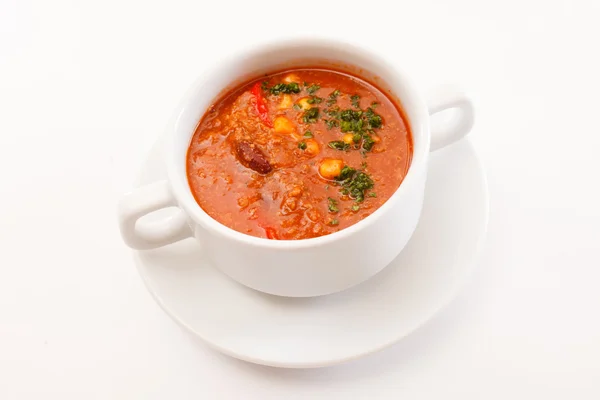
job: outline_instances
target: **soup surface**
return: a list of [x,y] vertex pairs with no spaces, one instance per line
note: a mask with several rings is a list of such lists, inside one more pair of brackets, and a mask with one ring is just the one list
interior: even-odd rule
[[380,89],[357,77],[332,70],[316,69],[298,69],[276,73],[242,85],[217,100],[203,116],[192,139],[187,156],[187,174],[190,187],[197,202],[212,218],[237,231],[259,237],[284,240],[303,239],[326,235],[351,226],[371,214],[395,192],[406,175],[412,157],[412,140],[408,125],[398,107]]

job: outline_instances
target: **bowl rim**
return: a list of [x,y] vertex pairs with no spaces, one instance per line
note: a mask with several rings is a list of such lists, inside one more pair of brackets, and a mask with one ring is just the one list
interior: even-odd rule
[[[401,69],[391,63],[382,56],[365,48],[339,40],[312,37],[272,40],[233,54],[197,78],[175,109],[165,133],[169,139],[166,148],[166,164],[170,186],[177,203],[194,222],[209,233],[241,243],[258,247],[282,250],[292,250],[324,246],[334,242],[342,241],[382,219],[390,208],[397,206],[407,195],[412,187],[418,187],[418,180],[425,176],[420,172],[426,167],[430,146],[429,114],[426,105],[414,83]],[[239,232],[215,220],[198,205],[190,189],[186,174],[181,176],[176,148],[182,137],[187,137],[187,147],[194,133],[181,127],[181,119],[205,83],[212,77],[218,74],[224,65],[229,65],[250,58],[260,57],[261,54],[281,51],[290,47],[297,47],[314,50],[327,48],[350,54],[357,59],[367,59],[386,73],[394,76],[394,81],[402,82],[403,96],[395,96],[401,104],[409,125],[413,143],[413,154],[406,176],[391,197],[371,214],[362,220],[348,227],[327,235],[308,239],[276,240],[258,237]],[[364,69],[360,64],[349,61],[348,65]],[[416,105],[408,111],[404,105],[408,103]],[[387,87],[394,96],[394,87]],[[381,78],[382,83],[386,84],[386,79]],[[380,78],[382,74],[373,74]]]

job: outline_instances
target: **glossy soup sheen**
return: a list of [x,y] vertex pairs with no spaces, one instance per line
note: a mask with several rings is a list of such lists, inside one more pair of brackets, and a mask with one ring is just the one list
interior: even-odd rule
[[358,77],[331,70],[306,68],[276,73],[242,85],[217,100],[202,118],[190,144],[187,157],[187,173],[190,187],[198,204],[214,219],[237,231],[257,237],[285,240],[304,239],[326,235],[353,225],[371,214],[395,192],[406,175],[412,157],[412,141],[409,127],[400,109],[378,88]]

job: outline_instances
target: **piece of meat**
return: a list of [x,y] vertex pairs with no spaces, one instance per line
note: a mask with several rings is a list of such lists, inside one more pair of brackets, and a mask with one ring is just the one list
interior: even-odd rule
[[272,167],[265,155],[256,145],[246,141],[236,141],[234,145],[237,157],[240,162],[247,167],[261,174],[268,174],[272,169]]

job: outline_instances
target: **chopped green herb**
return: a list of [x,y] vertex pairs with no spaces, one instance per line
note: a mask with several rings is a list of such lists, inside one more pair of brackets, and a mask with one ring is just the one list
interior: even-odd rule
[[356,108],[360,109],[360,96],[356,95],[352,95],[350,99],[351,99],[352,106]]
[[[355,148],[361,148],[361,154],[366,157],[365,152],[371,151],[375,143],[371,135],[376,128],[380,128],[383,124],[382,117],[373,111],[372,106],[364,110],[346,109],[342,110],[336,106],[323,110],[331,119],[324,121],[329,129],[339,126],[342,133],[353,132],[353,141],[356,145],[362,141],[362,146],[355,146]],[[360,97],[354,94],[351,99],[355,108],[359,103]],[[335,91],[329,96],[335,98]]]
[[374,197],[373,198],[377,197],[377,196],[376,192],[371,192],[367,195],[370,197]]
[[348,109],[341,111],[340,115],[340,119],[343,121],[359,121],[362,114],[362,111],[359,111]]
[[344,181],[352,177],[356,171],[355,169],[346,165],[342,169],[339,176],[335,179],[338,181]]
[[364,169],[368,168],[367,167],[367,163],[363,161],[361,164],[361,168]]
[[339,212],[339,208],[337,206],[337,200],[334,199],[330,197],[328,197],[328,209],[331,213],[335,213]]
[[325,184],[325,190],[328,190],[330,186],[328,183],[326,186]]
[[298,148],[302,149],[300,150],[305,150],[307,148],[307,144],[303,141],[298,144]]
[[340,113],[340,108],[337,106],[330,108],[323,111],[327,114],[327,115],[333,118],[339,119]]
[[319,116],[319,108],[313,107],[304,112],[303,116],[303,120],[305,124],[309,124],[316,123]]
[[293,107],[294,109],[300,111],[298,110],[302,110],[302,106],[298,104],[294,104]]
[[378,102],[372,102],[371,104],[371,108],[375,109],[379,104]]
[[291,93],[299,93],[301,89],[300,88],[298,84],[294,82],[288,84],[288,92]]
[[309,130],[307,130],[304,134],[303,136],[307,138],[312,138],[314,137],[313,133]]
[[340,91],[336,89],[328,96],[327,105],[330,106],[336,103],[337,99],[337,98],[340,94]]
[[330,225],[335,226],[339,224],[339,220],[338,219],[334,219],[330,221]]
[[382,119],[380,115],[376,114],[370,106],[366,111],[365,114],[369,128],[377,128],[381,127],[382,123]]
[[347,121],[342,121],[340,127],[341,125],[341,130],[342,132],[346,132],[351,131],[353,126],[351,122]]
[[353,212],[357,212],[360,208],[361,207],[357,204],[354,204],[351,208]]
[[338,127],[340,122],[334,119],[332,119],[326,120],[328,119],[324,120],[324,121],[328,129],[333,129],[331,128]]
[[355,200],[357,202],[363,202],[366,190],[371,189],[374,185],[373,181],[366,173],[362,172],[358,172],[349,184],[347,189],[349,190],[350,194]]
[[303,86],[306,87],[310,86],[309,85],[309,83],[307,82],[303,82]]
[[344,142],[340,140],[336,140],[338,141],[332,141],[328,143],[328,146],[333,149],[340,150],[344,151],[349,149],[350,147],[349,145]]
[[362,111],[357,111],[348,109],[340,112],[339,114],[341,121],[340,126],[342,132],[354,132],[359,133],[362,131],[364,123],[362,119],[361,120]]
[[261,85],[261,89],[264,91],[268,91],[268,81],[263,81]]
[[308,104],[319,104],[321,103],[323,99],[319,97],[315,96],[311,96],[307,101]]
[[316,84],[312,84],[312,85],[308,87],[307,92],[311,95],[312,95],[321,88],[320,87],[320,86]]
[[270,90],[271,94],[275,95],[279,95],[281,93],[287,94],[294,93],[298,93],[300,92],[300,88],[298,84],[298,83],[293,82],[288,84],[282,83],[277,84],[270,88]]
[[341,194],[349,195],[358,203],[364,201],[365,192],[373,187],[374,183],[368,174],[362,171],[357,171],[353,168],[346,166],[342,169],[340,175],[335,179],[342,185]]
[[341,131],[344,133],[347,132],[353,132],[360,133],[362,130],[364,123],[362,119],[357,120],[349,121],[342,120],[340,124]]
[[363,135],[363,141],[362,146],[366,151],[370,151],[375,143],[375,142],[372,137],[368,134],[364,134],[366,135]]

